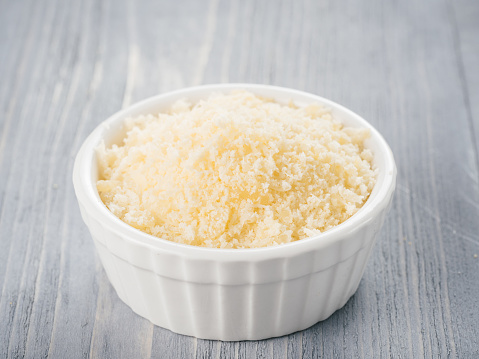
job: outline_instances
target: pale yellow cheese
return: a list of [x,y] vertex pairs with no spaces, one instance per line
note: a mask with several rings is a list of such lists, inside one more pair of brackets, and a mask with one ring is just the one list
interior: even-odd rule
[[96,183],[101,198],[111,212],[128,224],[149,234],[176,242],[206,247],[229,248],[248,248],[278,245],[306,238],[325,231],[347,220],[365,203],[375,183],[376,172],[373,168],[371,151],[364,148],[363,142],[370,135],[366,129],[345,128],[333,118],[328,110],[315,104],[300,108],[293,105],[286,106],[260,98],[248,92],[240,91],[229,95],[213,94],[206,100],[193,105],[184,100],[176,102],[168,113],[131,118],[126,121],[128,132],[123,145],[106,149],[104,145],[98,149],[101,179]]

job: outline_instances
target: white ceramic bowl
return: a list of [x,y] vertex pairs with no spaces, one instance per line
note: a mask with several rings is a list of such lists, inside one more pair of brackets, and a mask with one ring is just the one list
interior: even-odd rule
[[[333,102],[311,94],[279,87],[247,84],[222,84],[193,87],[149,98],[117,113],[99,125],[84,142],[76,158],[73,175],[74,186],[83,219],[89,228],[102,263],[110,281],[121,299],[135,312],[155,324],[175,332],[206,339],[233,340],[255,340],[285,335],[308,327],[327,318],[346,303],[358,287],[370,253],[391,202],[396,183],[396,168],[392,153],[382,136],[360,116]],[[379,171],[377,182],[367,202],[355,215],[340,225],[317,236],[276,247],[253,249],[211,249],[179,244],[154,237],[129,226],[112,214],[102,202],[96,189],[98,174],[95,148],[103,139],[107,146],[121,142],[125,134],[123,122],[126,117],[169,110],[170,105],[179,98],[188,98],[192,103],[205,98],[212,92],[228,92],[234,89],[244,89],[286,104],[290,99],[299,105],[317,101],[331,108],[334,117],[351,127],[365,127],[370,129],[371,135],[365,145],[374,152],[374,161]]]

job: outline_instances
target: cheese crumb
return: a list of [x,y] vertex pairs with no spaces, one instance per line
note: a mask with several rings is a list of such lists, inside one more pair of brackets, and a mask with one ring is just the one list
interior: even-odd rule
[[332,116],[328,110],[316,103],[302,108],[291,104],[285,106],[244,91],[238,91],[228,95],[217,93],[193,105],[184,100],[176,102],[168,113],[126,119],[127,133],[122,145],[105,148],[104,144],[98,148],[100,176],[97,186],[101,199],[112,213],[128,224],[149,234],[175,242],[205,247],[222,248],[252,248],[278,245],[317,235],[340,224],[356,213],[367,200],[375,184],[376,172],[371,163],[373,155],[362,143],[370,135],[367,129],[346,128]]

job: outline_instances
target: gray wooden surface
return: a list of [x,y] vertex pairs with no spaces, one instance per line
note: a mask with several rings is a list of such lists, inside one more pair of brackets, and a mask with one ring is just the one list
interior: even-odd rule
[[[344,0],[242,1],[52,0],[0,0],[0,357],[107,358],[209,358],[298,358],[479,358],[479,72],[479,0],[368,1]],[[284,337],[256,342],[215,342],[182,336],[155,326],[136,315],[121,302],[107,280],[77,206],[71,180],[73,159],[82,141],[97,124],[124,106],[152,95],[192,85],[219,82],[249,82],[279,85],[309,91],[337,101],[361,114],[382,132],[394,151],[399,171],[395,202],[357,293],[342,310],[307,330]]]

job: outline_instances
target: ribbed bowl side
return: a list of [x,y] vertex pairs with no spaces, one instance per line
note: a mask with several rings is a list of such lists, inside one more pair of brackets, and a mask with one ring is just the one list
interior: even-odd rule
[[[341,240],[333,243],[326,250],[306,252],[294,257],[273,259],[257,262],[207,262],[199,260],[188,260],[179,256],[150,250],[108,230],[96,219],[81,208],[82,215],[92,234],[100,259],[110,281],[121,299],[137,313],[155,324],[178,333],[206,339],[233,340],[255,340],[284,335],[306,328],[328,317],[344,305],[357,289],[371,251],[385,215],[386,209],[371,221],[348,234]],[[235,274],[241,271],[250,280],[245,283],[235,284]],[[268,282],[269,273],[275,272],[282,280]],[[299,267],[303,270],[309,270],[308,274],[294,277]],[[170,278],[166,275],[172,272],[172,268],[182,280]],[[203,283],[196,281],[201,270]],[[165,263],[169,264],[168,270],[163,271]],[[355,248],[355,252],[351,254],[351,248]]]
[[[181,334],[207,339],[232,340],[256,340],[288,334],[308,327],[328,317],[344,305],[352,294],[339,282],[342,278],[359,273],[354,268],[354,263],[365,262],[367,251],[363,250],[345,261],[323,271],[291,280],[272,283],[245,285],[225,285],[185,282],[163,277],[131,265],[122,259],[110,254],[103,246],[98,245],[99,255],[106,272],[119,297],[138,314],[148,319],[155,324]],[[359,284],[360,276],[355,275],[354,288]]]

